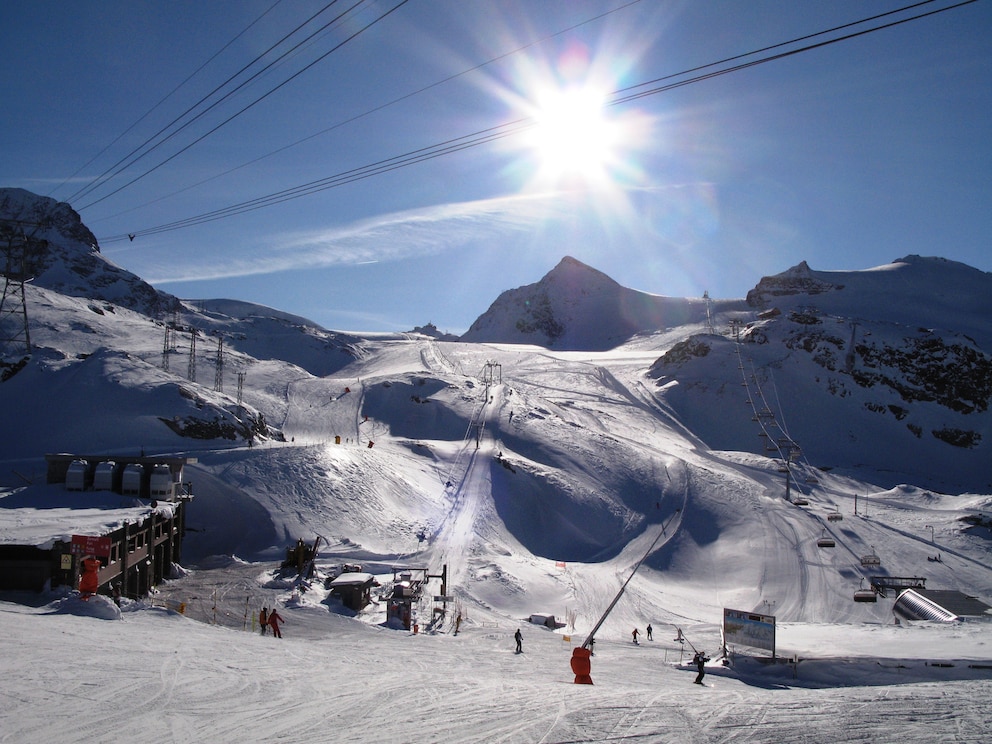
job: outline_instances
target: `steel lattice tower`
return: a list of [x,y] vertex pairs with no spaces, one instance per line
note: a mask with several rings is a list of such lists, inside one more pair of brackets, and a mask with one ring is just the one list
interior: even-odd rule
[[[46,246],[48,241],[35,239],[34,234],[43,224],[10,219],[0,220],[0,250],[3,250],[2,263],[4,282],[3,292],[0,296],[0,354],[12,356],[25,356],[31,353],[31,347],[25,291],[25,285],[32,277],[28,276],[28,258],[31,252]],[[25,234],[24,227],[35,227],[31,234]]]

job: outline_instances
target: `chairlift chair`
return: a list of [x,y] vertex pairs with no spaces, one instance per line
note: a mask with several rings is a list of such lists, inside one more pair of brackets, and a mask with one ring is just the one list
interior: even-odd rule
[[824,548],[833,548],[836,544],[834,539],[825,534],[817,540],[817,547]]
[[873,603],[877,602],[877,595],[873,588],[865,589],[863,586],[863,580],[862,578],[860,588],[854,592],[854,601],[864,603]]
[[862,567],[869,567],[874,568],[880,566],[881,562],[879,556],[874,553],[874,549],[872,545],[872,553],[862,556],[860,560]]

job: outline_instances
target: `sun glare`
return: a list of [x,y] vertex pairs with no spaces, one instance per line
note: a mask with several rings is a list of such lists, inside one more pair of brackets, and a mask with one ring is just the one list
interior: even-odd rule
[[564,182],[579,180],[589,185],[599,185],[609,180],[611,168],[617,157],[617,150],[620,145],[620,125],[608,118],[604,98],[593,90],[582,88],[571,88],[543,93],[536,102],[533,116],[534,126],[527,134],[526,145],[532,152],[536,163],[538,180],[545,184],[560,185]]

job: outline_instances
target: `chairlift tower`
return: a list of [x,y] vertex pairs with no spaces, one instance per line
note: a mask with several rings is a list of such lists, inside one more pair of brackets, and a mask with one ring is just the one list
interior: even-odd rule
[[224,364],[223,343],[223,337],[218,335],[217,340],[217,348],[215,373],[214,390],[217,392],[223,392],[223,368]]
[[495,384],[499,384],[502,382],[501,375],[501,364],[493,361],[487,361],[483,370],[483,382],[488,386]]
[[173,342],[174,330],[169,322],[164,323],[165,329],[165,333],[163,345],[162,360],[162,369],[167,372],[170,370],[170,352],[172,349],[174,341]]
[[[4,281],[3,293],[0,297],[0,353],[12,356],[25,356],[31,353],[31,346],[25,292],[25,285],[32,277],[28,276],[29,254],[48,245],[47,241],[35,239],[34,234],[45,224],[11,219],[0,220],[0,247],[3,251],[2,266]],[[30,234],[25,233],[25,227],[34,227]]]
[[246,376],[246,371],[239,371],[237,374],[237,394],[236,399],[239,412],[241,411],[242,405],[244,381]]
[[735,342],[739,344],[741,340],[740,337],[740,333],[743,322],[739,319],[733,317],[730,321],[730,325],[731,331],[734,336]]
[[191,327],[191,335],[187,374],[190,382],[196,382],[196,365],[195,360],[196,338],[196,329]]

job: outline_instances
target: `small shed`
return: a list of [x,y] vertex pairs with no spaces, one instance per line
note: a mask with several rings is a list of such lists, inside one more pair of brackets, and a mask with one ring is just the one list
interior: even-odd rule
[[553,614],[533,613],[530,617],[530,622],[533,624],[542,625],[553,630],[561,626],[557,621]]
[[361,572],[345,572],[330,582],[329,587],[331,594],[339,598],[345,606],[357,612],[364,608],[371,600],[371,591],[374,586],[378,586],[378,582],[372,574]]

